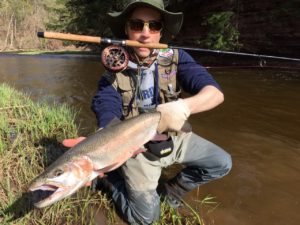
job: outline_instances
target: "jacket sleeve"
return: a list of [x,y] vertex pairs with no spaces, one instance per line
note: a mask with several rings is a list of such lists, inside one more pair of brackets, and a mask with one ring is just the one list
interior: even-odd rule
[[112,119],[116,118],[121,119],[122,115],[122,102],[121,97],[120,95],[112,84],[112,81],[105,76],[105,73],[100,80],[98,84],[98,89],[96,94],[92,99],[92,105],[91,107],[96,116],[99,128],[100,127],[105,127]]
[[201,65],[194,60],[188,53],[183,50],[179,50],[178,72],[178,81],[180,85],[183,89],[184,91],[193,95],[198,93],[202,88],[208,85],[210,85],[214,86],[220,90],[221,91],[220,85],[219,85],[208,71]]

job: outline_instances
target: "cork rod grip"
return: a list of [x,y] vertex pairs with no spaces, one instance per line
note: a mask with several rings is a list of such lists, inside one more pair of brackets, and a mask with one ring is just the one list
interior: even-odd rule
[[156,43],[141,43],[137,41],[130,40],[126,40],[122,41],[123,40],[115,40],[104,38],[92,36],[80,35],[71,34],[67,33],[49,32],[39,32],[38,31],[37,36],[41,38],[56,39],[61,40],[76,41],[94,43],[101,44],[101,42],[105,43],[106,44],[119,44],[132,47],[140,47],[154,49],[152,48],[159,49],[163,49],[168,48],[168,44]]
[[51,32],[39,32],[38,31],[37,36],[41,38],[56,39],[61,40],[78,41],[83,42],[96,43],[100,44],[101,42],[101,37],[88,36],[84,35],[79,35],[63,33]]

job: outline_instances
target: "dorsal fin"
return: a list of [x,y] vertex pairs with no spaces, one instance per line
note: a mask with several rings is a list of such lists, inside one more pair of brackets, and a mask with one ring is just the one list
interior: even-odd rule
[[[110,127],[118,124],[123,121],[121,121],[121,120],[116,117],[114,117],[107,125],[106,127]],[[96,130],[96,133],[102,131],[100,130],[104,129],[104,127],[100,127],[100,128]]]
[[107,125],[106,127],[110,127],[118,124],[122,122],[121,120],[116,117],[114,117]]

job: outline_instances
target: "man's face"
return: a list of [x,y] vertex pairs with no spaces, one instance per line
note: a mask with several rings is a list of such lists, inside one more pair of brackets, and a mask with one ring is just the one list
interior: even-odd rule
[[[125,27],[125,31],[128,36],[129,40],[134,40],[143,43],[159,43],[161,36],[161,29],[159,29],[161,24],[161,16],[159,12],[155,10],[150,8],[143,7],[141,8],[136,8],[131,15],[128,20]],[[149,56],[151,52],[151,50],[147,48],[133,48],[138,57],[142,60]],[[141,22],[147,22],[147,23],[141,26]],[[143,29],[138,29],[141,28]]]

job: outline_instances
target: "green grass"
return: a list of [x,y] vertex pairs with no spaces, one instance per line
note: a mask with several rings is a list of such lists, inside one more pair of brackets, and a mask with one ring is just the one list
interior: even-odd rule
[[[62,104],[50,105],[43,103],[34,103],[29,96],[14,89],[5,84],[0,84],[0,185],[0,224],[33,225],[47,225],[51,224],[60,225],[84,225],[95,224],[94,219],[100,210],[106,217],[107,225],[114,224],[118,221],[113,204],[100,192],[93,192],[88,188],[83,188],[74,195],[43,209],[35,209],[31,204],[32,195],[27,192],[29,183],[60,155],[67,150],[67,149],[60,144],[64,138],[77,136],[78,128],[75,123],[76,112],[66,105]],[[204,224],[203,219],[199,216],[200,209],[194,209],[186,203],[184,211],[171,209],[164,201],[161,205],[161,220],[154,225],[185,224],[185,225],[200,224]],[[210,203],[212,199],[207,199]],[[200,207],[203,203],[199,202]]]

